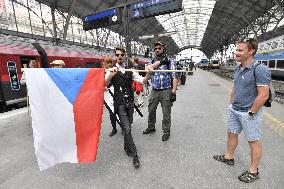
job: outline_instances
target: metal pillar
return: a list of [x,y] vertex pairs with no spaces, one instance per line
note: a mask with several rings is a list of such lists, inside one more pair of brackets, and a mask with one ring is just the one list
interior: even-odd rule
[[17,34],[17,36],[19,36],[19,32],[17,22],[16,13],[15,15],[14,1],[12,1],[13,15],[14,13],[15,22]]
[[122,44],[122,37],[123,36],[119,35],[119,45],[121,48]]
[[51,7],[51,14],[52,18],[53,30],[53,34],[54,44],[57,45],[57,32],[56,27],[55,12],[55,8],[53,7]]
[[73,24],[72,19],[71,21],[71,29],[72,35],[73,45],[74,43],[74,37]]
[[[31,19],[30,12],[30,8],[28,8],[28,12],[30,25],[31,31],[32,37],[33,35],[33,31]],[[29,0],[26,0],[27,4],[27,7],[29,7]]]
[[66,22],[64,26],[63,38],[62,45],[63,47],[66,41],[68,28],[69,24],[73,11],[74,6],[77,0],[72,0],[72,3],[69,9],[67,19],[66,17]]
[[129,21],[128,12],[127,5],[125,5],[124,8],[123,21],[124,25],[124,33],[125,39],[126,51],[129,58],[132,58],[131,46],[129,36]]
[[99,39],[99,34],[98,29],[95,29],[96,33],[97,42],[97,46],[100,53],[100,47],[99,44],[100,46]]
[[40,7],[41,17],[42,25],[44,36],[45,38],[46,36],[45,31],[44,22],[42,14],[42,10],[41,3],[39,3]]
[[105,39],[104,45],[104,49],[106,52],[107,49],[106,48],[108,39],[110,35],[110,31],[109,28]]

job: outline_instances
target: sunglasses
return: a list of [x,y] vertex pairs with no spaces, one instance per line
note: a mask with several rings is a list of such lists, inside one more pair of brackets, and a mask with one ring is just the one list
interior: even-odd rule
[[118,56],[124,57],[124,56],[123,52],[122,54],[115,54],[116,57],[120,57]]
[[163,49],[160,47],[158,48],[154,48],[154,51]]
[[240,40],[237,42],[242,43],[248,43],[252,46],[255,46],[253,44],[256,40],[252,38],[245,38]]

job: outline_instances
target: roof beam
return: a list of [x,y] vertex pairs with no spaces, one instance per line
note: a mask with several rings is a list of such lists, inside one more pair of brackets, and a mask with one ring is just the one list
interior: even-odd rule
[[284,14],[284,10],[282,6],[280,1],[278,0],[274,0],[275,4],[277,5],[279,9],[282,14],[283,16]]

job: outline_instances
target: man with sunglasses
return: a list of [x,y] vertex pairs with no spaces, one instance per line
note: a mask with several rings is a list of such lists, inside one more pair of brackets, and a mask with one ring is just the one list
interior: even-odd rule
[[238,178],[241,181],[247,183],[252,182],[259,178],[259,172],[258,168],[262,154],[262,146],[259,140],[261,136],[261,129],[260,131],[261,121],[263,116],[262,107],[269,96],[269,86],[271,79],[271,74],[267,67],[263,64],[261,64],[254,60],[254,56],[256,53],[259,45],[255,39],[245,39],[237,42],[236,45],[236,53],[235,55],[236,61],[241,63],[235,68],[234,79],[234,84],[231,96],[231,103],[228,109],[228,129],[227,148],[224,155],[214,155],[213,158],[218,161],[223,162],[229,165],[234,165],[234,153],[238,143],[238,135],[243,130],[250,147],[251,161],[249,169],[241,174]]
[[[178,74],[174,72],[175,73],[165,72],[153,72],[151,75],[152,91],[149,100],[148,110],[149,114],[148,119],[148,128],[142,132],[144,134],[148,134],[156,132],[155,126],[156,120],[156,110],[159,103],[161,103],[162,109],[163,118],[162,125],[163,132],[162,141],[166,141],[170,138],[171,116],[171,108],[175,100],[176,102],[176,91],[178,80]],[[149,67],[154,68],[160,70],[175,70],[176,66],[175,62],[170,60],[166,55],[165,46],[162,42],[157,42],[154,44],[155,50],[155,57],[152,61]]]
[[134,105],[134,91],[132,87],[132,82],[135,81],[141,83],[146,83],[148,79],[149,81],[151,69],[148,67],[148,74],[144,77],[140,76],[137,72],[127,71],[120,71],[120,69],[126,69],[133,68],[132,64],[128,64],[127,59],[125,52],[125,49],[120,48],[116,48],[115,53],[117,64],[116,62],[116,67],[113,67],[111,72],[107,72],[106,77],[105,75],[106,80],[105,84],[108,85],[109,83],[113,85],[114,89],[114,110],[118,115],[120,120],[121,126],[125,130],[124,139],[124,149],[127,155],[133,158],[133,164],[135,168],[139,168],[140,164],[139,158],[137,154],[136,146],[135,146],[131,132],[131,125],[133,121]]

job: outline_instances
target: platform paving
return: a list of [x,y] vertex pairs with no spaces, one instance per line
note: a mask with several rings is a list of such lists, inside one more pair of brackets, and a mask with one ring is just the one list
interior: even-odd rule
[[274,104],[271,109],[266,109],[266,115],[262,125],[263,133],[262,139],[264,152],[262,161],[260,166],[261,178],[254,183],[246,184],[239,181],[237,177],[249,164],[249,147],[242,134],[239,139],[239,144],[235,156],[235,166],[230,166],[213,160],[212,155],[224,152],[226,143],[226,129],[227,109],[229,101],[229,91],[232,86],[232,82],[218,77],[212,73],[198,69],[192,76],[187,76],[186,85],[180,86],[177,92],[177,100],[174,104],[172,115],[172,127],[170,141],[161,142],[162,132],[161,125],[162,117],[160,105],[157,112],[157,132],[150,135],[142,135],[142,130],[147,127],[147,106],[142,107],[143,119],[136,114],[133,129],[134,138],[141,161],[141,167],[137,170],[133,168],[131,159],[126,156],[123,150],[123,136],[119,133],[111,138],[107,136],[111,129],[108,112],[104,112],[98,155],[96,163],[79,165],[67,163],[59,164],[44,171],[39,171],[34,152],[32,131],[26,109],[0,114],[0,189],[38,189],[77,188],[108,189],[115,188],[144,189],[154,188],[152,189],[215,188],[250,188],[265,189],[269,188],[278,189],[284,188],[284,140],[282,134],[281,125],[284,121],[284,105]]

